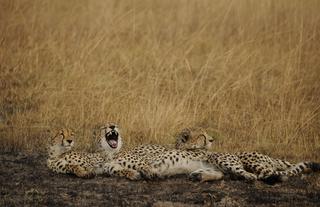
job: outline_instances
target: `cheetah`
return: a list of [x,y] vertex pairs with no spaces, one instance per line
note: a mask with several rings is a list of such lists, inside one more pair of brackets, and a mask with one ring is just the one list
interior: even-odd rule
[[[76,152],[72,150],[75,142],[74,135],[75,135],[73,131],[69,129],[63,129],[58,132],[51,140],[51,144],[49,148],[49,157],[47,161],[47,165],[49,169],[56,173],[73,174],[79,177],[84,178],[90,178],[96,175],[105,173],[103,169],[103,165],[111,160],[113,155],[117,153],[120,149],[122,145],[122,139],[120,135],[119,131],[115,124],[111,123],[108,123],[98,129],[98,133],[96,133],[97,140],[99,145],[102,149],[95,153],[80,152]],[[120,176],[124,176],[130,179],[135,179],[137,173],[130,170],[124,170],[118,173]]]
[[[131,180],[137,180],[141,178],[141,174],[134,169],[128,168],[124,168],[119,164],[113,161],[118,158],[121,151],[122,145],[123,144],[122,139],[121,133],[118,125],[114,123],[110,122],[101,126],[94,132],[94,136],[97,143],[98,148],[98,152],[104,159],[102,166],[100,161],[98,167],[99,170],[99,174],[103,174],[111,176],[125,177]],[[95,161],[92,162],[95,163]]]
[[[119,175],[119,172],[126,169],[132,170],[141,175],[136,177],[138,179],[144,178],[149,179],[166,177],[179,174],[188,174],[197,172],[201,169],[204,175],[211,179],[219,179],[223,174],[219,171],[215,170],[214,166],[204,161],[207,155],[207,151],[204,146],[197,149],[188,150],[182,149],[173,149],[166,146],[158,145],[142,145],[126,150],[122,150],[114,156],[112,161],[105,163],[104,170],[108,175]],[[193,139],[189,142],[196,147],[201,143],[208,147],[212,144],[213,138],[208,135],[205,131],[201,130],[193,132]],[[176,163],[180,163],[183,161],[181,165],[175,165]],[[172,166],[168,165],[162,165],[168,163],[172,164]]]
[[94,166],[91,164],[90,159],[84,156],[80,153],[74,152],[72,149],[74,145],[74,137],[75,135],[73,131],[69,129],[61,129],[56,135],[52,137],[50,141],[49,152],[49,156],[47,160],[47,165],[49,169],[56,173],[73,174],[79,177],[84,178],[92,178],[95,174],[94,170]]
[[[288,180],[288,177],[300,175],[305,172],[312,171],[316,172],[320,170],[320,163],[310,162],[302,162],[294,164],[284,160],[272,158],[257,152],[240,152],[232,154],[230,153],[220,153],[207,151],[207,156],[205,161],[214,166],[224,174],[228,174],[248,180],[260,180],[271,183]],[[193,134],[194,129],[184,129],[176,139],[176,148],[191,150],[204,149],[209,149],[204,143],[198,140],[197,142],[191,141],[194,139]],[[190,175],[195,179],[203,181],[210,180],[211,178],[206,176],[206,172],[202,170],[198,170]],[[184,161],[182,156],[179,162],[167,164],[168,168],[172,168]],[[192,157],[186,159],[193,159]]]

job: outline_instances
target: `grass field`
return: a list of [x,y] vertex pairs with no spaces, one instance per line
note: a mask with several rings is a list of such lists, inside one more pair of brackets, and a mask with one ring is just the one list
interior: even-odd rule
[[264,153],[295,160],[306,159],[320,160],[320,0],[280,0],[261,1],[249,0],[203,0],[199,1],[143,0],[120,1],[82,0],[55,1],[45,0],[1,0],[0,5],[0,145],[1,151],[37,151],[42,149],[49,134],[48,130],[65,126],[74,128],[79,136],[79,147],[88,149],[93,128],[100,123],[112,121],[120,124],[127,145],[142,143],[172,143],[174,134],[183,127],[197,125],[219,133],[219,138],[214,149],[220,151],[230,151],[257,150]]

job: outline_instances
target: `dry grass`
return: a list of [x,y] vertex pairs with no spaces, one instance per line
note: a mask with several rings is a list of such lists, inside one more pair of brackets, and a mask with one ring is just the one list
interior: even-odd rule
[[203,0],[199,1],[143,0],[120,1],[80,0],[57,1],[45,0],[1,0],[0,5],[0,94],[0,134],[1,150],[38,150],[45,142],[48,128],[67,126],[75,128],[80,138],[80,146],[87,147],[94,126],[107,120],[113,120],[121,125],[128,145],[140,143],[163,143],[172,142],[172,135],[185,126],[199,125],[219,131],[222,135],[215,150],[225,151],[256,150],[278,156],[296,159],[320,159],[320,51],[320,1],[282,0],[259,1],[251,0]]

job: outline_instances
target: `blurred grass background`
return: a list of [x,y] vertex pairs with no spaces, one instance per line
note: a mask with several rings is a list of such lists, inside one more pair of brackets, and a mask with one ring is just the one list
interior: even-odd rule
[[218,131],[221,135],[214,149],[218,151],[236,151],[253,150],[290,159],[320,159],[320,12],[320,1],[282,0],[257,1],[253,0],[203,0],[199,1],[185,0],[132,0],[128,1],[72,0],[65,1],[35,0],[1,0],[0,8],[0,150],[5,151],[39,151],[44,147],[49,129],[64,126],[75,128],[79,137],[78,146],[87,149],[91,140],[93,126],[108,121],[118,122],[121,127],[125,141],[128,146],[141,143],[172,143],[174,134],[186,126],[202,126],[210,130]]

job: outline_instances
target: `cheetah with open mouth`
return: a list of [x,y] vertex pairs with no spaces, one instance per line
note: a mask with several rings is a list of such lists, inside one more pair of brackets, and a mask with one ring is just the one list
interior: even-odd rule
[[[165,177],[180,174],[188,174],[196,173],[203,169],[202,174],[211,179],[220,179],[223,175],[220,171],[216,170],[214,165],[212,165],[205,161],[207,154],[206,146],[207,148],[212,144],[213,140],[204,130],[199,129],[192,132],[193,137],[187,141],[192,146],[192,150],[185,149],[181,145],[180,149],[176,149],[160,145],[142,145],[126,150],[122,150],[114,155],[111,162],[106,162],[104,166],[104,172],[111,176],[119,176],[123,170],[131,170],[137,173],[136,180],[143,178],[152,179],[156,177]],[[179,146],[178,142],[175,146]],[[196,147],[200,145],[202,147]]]
[[[103,165],[111,161],[114,155],[121,149],[122,145],[122,138],[116,125],[112,123],[108,123],[98,129],[97,136],[97,141],[100,148],[96,153],[77,152],[73,150],[74,145],[75,141],[75,134],[72,130],[68,129],[63,129],[58,132],[51,140],[50,145],[48,150],[49,156],[47,160],[47,164],[48,168],[54,172],[58,173],[69,174],[73,174],[79,177],[84,178],[91,178],[98,174],[104,174]],[[129,169],[125,169],[120,172],[119,171],[117,175],[126,177],[130,179],[135,179],[138,173]]]
[[[256,152],[222,153],[211,152],[207,150],[211,145],[214,139],[206,133],[206,131],[200,128],[188,128],[181,131],[176,139],[176,149],[172,149],[161,145],[141,145],[128,150],[122,151],[115,155],[113,160],[105,165],[105,171],[112,175],[119,170],[130,169],[139,172],[142,176],[147,178],[164,177],[180,174],[188,174],[193,179],[204,181],[217,180],[222,179],[226,173],[234,177],[241,178],[248,180],[261,180],[270,183],[286,180],[288,177],[295,176],[308,171],[320,171],[320,164],[313,162],[302,162],[295,164],[282,160],[273,158]],[[137,180],[142,177],[137,176]],[[116,164],[117,168],[114,167]]]

